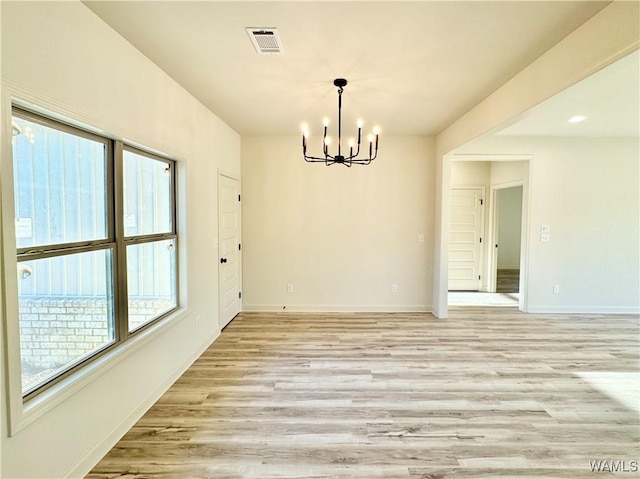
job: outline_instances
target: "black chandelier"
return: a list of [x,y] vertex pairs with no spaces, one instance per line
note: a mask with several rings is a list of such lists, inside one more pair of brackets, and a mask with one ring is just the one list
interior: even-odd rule
[[[347,80],[343,78],[336,78],[333,83],[338,89],[338,130],[337,151],[337,155],[330,155],[329,151],[330,137],[327,136],[328,123],[328,118],[324,118],[323,148],[323,156],[318,157],[307,155],[307,141],[309,136],[309,132],[307,126],[303,124],[303,132],[302,143],[304,159],[308,162],[321,162],[328,166],[337,163],[350,167],[354,164],[367,165],[377,158],[379,130],[376,126],[373,131],[373,134],[368,135],[369,147],[369,153],[368,158],[357,158],[360,152],[362,125],[362,121],[358,120],[357,148],[354,155],[354,150],[355,142],[350,139],[349,146],[349,156],[343,155],[341,141],[342,137],[341,124],[342,94],[347,83]],[[374,134],[375,136],[375,148],[374,145]]]

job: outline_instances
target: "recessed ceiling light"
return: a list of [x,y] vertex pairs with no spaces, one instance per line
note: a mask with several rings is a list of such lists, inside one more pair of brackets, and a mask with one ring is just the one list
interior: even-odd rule
[[570,123],[578,123],[583,121],[587,118],[585,116],[579,115],[574,115],[576,116],[572,116],[568,121]]

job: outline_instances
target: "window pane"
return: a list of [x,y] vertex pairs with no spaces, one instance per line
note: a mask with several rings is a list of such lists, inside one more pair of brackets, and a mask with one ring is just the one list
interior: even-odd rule
[[125,236],[132,236],[163,233],[168,233],[172,231],[171,213],[172,209],[171,200],[171,169],[169,163],[143,156],[125,149],[124,154],[124,212]]
[[18,263],[19,314],[23,394],[48,381],[70,366],[81,361],[115,340],[112,285],[112,250],[101,250],[27,261]]
[[106,150],[105,143],[92,140],[65,132],[14,116],[12,119],[15,127],[13,139],[14,185],[17,248],[20,248],[103,239],[107,238],[107,227]]
[[176,255],[175,240],[165,240],[127,246],[127,278],[129,331],[132,331],[173,309],[177,306],[176,275]]

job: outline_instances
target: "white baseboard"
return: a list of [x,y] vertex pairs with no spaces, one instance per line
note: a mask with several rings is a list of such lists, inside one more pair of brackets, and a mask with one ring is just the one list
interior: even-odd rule
[[628,306],[532,306],[528,307],[526,312],[531,313],[554,314],[552,313],[567,314],[635,314],[640,315],[640,307]]
[[106,435],[103,440],[77,461],[63,477],[66,479],[84,478],[91,470],[151,407],[173,384],[204,352],[217,338],[220,332],[204,342],[200,348],[176,368],[156,389],[140,402],[138,406]]
[[285,312],[308,313],[316,312],[321,313],[350,313],[395,312],[399,313],[408,312],[413,312],[432,313],[433,309],[431,305],[288,305],[284,309],[282,305],[277,305],[243,304],[243,312]]

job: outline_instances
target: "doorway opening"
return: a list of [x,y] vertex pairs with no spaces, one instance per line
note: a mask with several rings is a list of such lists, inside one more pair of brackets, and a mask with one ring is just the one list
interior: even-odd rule
[[492,227],[494,240],[493,247],[494,254],[492,264],[492,284],[489,291],[506,294],[519,294],[520,286],[521,239],[522,223],[522,199],[523,189],[522,185],[494,188],[494,210]]
[[[449,220],[447,305],[452,306],[499,306],[516,307],[523,311],[526,299],[526,236],[523,232],[526,226],[529,161],[519,157],[476,155],[456,155],[451,162],[449,189]],[[481,210],[474,215],[462,207],[456,197],[471,191],[488,191],[487,195],[477,196],[475,208]],[[477,234],[473,237],[468,230],[472,227],[471,219],[474,219]],[[476,268],[472,279],[469,275],[472,268],[462,268],[473,264]],[[459,281],[463,276],[467,281]],[[463,238],[468,244],[462,243]]]

